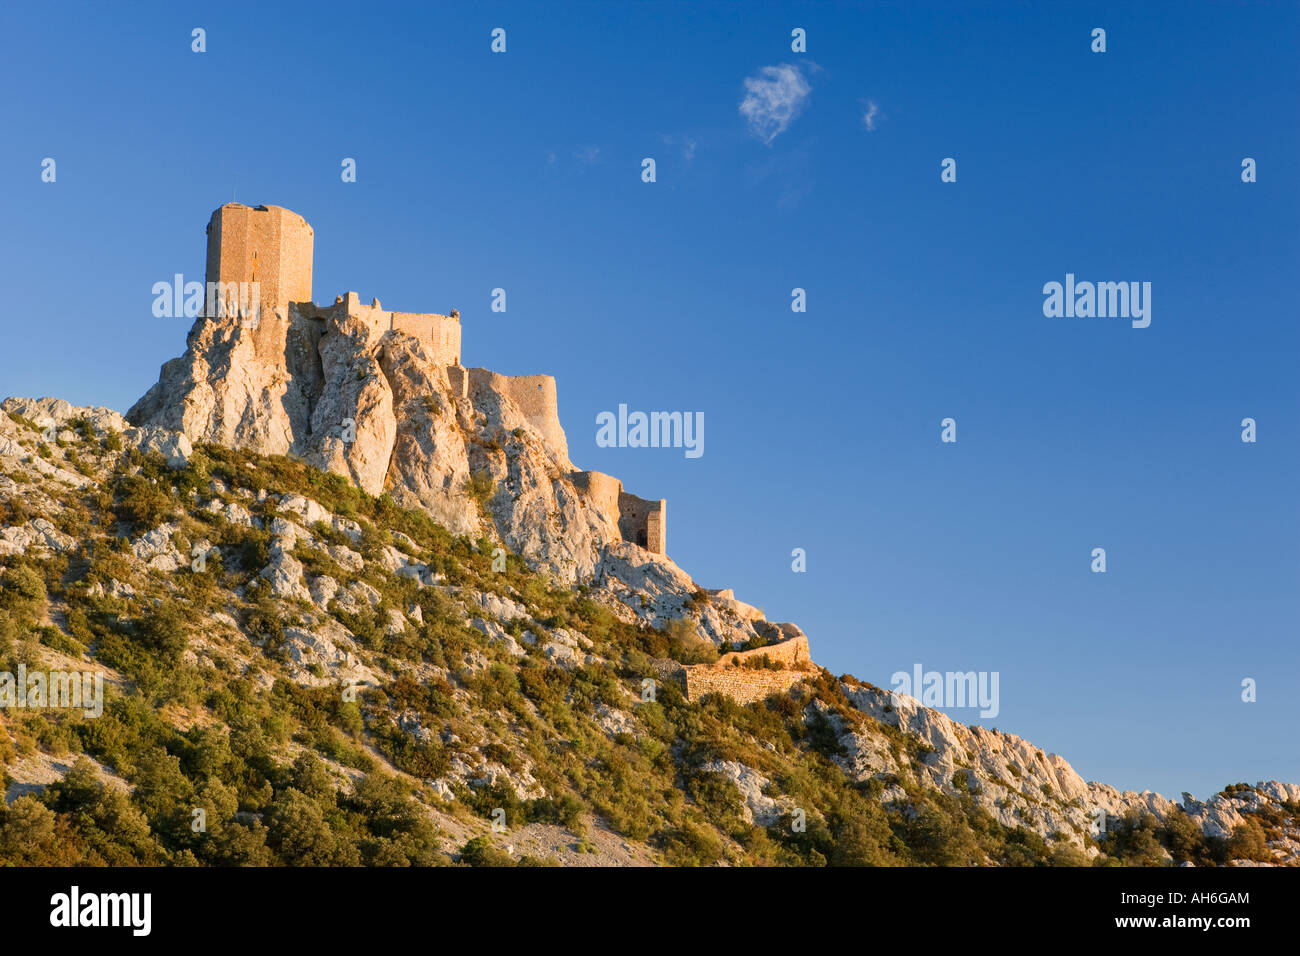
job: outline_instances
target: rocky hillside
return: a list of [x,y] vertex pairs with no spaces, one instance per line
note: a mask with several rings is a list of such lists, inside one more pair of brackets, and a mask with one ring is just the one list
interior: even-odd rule
[[[415,864],[1083,864],[1093,863],[1294,864],[1300,861],[1300,786],[1237,784],[1204,802],[1122,792],[1082,780],[1064,760],[1012,735],[959,724],[911,699],[812,666],[790,689],[744,705],[716,693],[688,699],[671,675],[740,649],[760,649],[803,636],[722,592],[702,589],[668,559],[625,542],[567,486],[571,466],[505,397],[486,389],[458,397],[398,335],[355,352],[338,336],[339,368],[326,373],[311,414],[367,422],[365,408],[394,408],[392,441],[325,470],[328,443],[249,411],[271,385],[243,366],[244,398],[188,403],[221,348],[199,324],[186,357],[164,372],[164,383],[132,411],[139,428],[115,413],[51,400],[6,400],[0,423],[0,672],[102,672],[103,692],[95,707],[0,707],[0,757],[7,805],[0,817],[0,863]],[[371,461],[384,459],[381,485],[360,475]],[[228,371],[245,360],[226,353]]]

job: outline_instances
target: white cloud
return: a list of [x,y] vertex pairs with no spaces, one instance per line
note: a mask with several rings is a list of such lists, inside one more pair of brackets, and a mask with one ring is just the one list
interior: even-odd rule
[[778,135],[786,130],[805,104],[812,89],[799,68],[786,64],[761,68],[756,76],[746,78],[743,82],[746,93],[739,107],[740,113],[746,118],[750,132],[769,145]]
[[694,137],[684,134],[661,134],[661,140],[666,147],[673,148],[680,147],[683,160],[689,163],[694,159],[699,142]]
[[879,114],[879,109],[877,105],[874,101],[867,101],[864,108],[864,112],[862,120],[865,128],[869,131],[874,131],[876,128],[876,119]]

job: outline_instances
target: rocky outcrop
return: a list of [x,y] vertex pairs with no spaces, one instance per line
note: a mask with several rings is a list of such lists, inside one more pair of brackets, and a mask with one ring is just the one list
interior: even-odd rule
[[13,397],[5,399],[1,407],[7,413],[27,420],[40,429],[53,429],[51,437],[57,440],[61,434],[70,439],[69,424],[75,420],[85,420],[100,435],[111,431],[124,432],[130,428],[129,423],[118,412],[102,407],[77,407],[62,399],[48,398],[36,399]]
[[[158,382],[127,412],[129,421],[142,429],[161,429],[195,443],[210,442],[263,454],[292,455],[322,469],[344,475],[373,496],[388,492],[399,504],[421,508],[454,533],[490,537],[566,582],[591,580],[600,570],[606,547],[624,544],[617,496],[593,493],[588,475],[574,469],[554,407],[554,381],[544,376],[513,378],[485,371],[438,364],[418,337],[376,325],[353,307],[354,295],[330,308],[293,305],[284,328],[283,348],[256,348],[253,337],[266,334],[235,318],[199,318],[188,336],[186,354],[165,364]],[[167,447],[169,457],[189,450]]]
[[643,622],[659,628],[676,619],[691,619],[696,625],[697,634],[725,650],[747,643],[772,642],[801,634],[794,625],[766,623],[761,611],[734,599],[730,591],[711,591],[701,588],[681,569],[673,563],[634,545],[620,542],[605,547],[591,581],[600,596],[625,620]]
[[[1121,791],[1102,783],[1084,781],[1063,757],[1043,751],[1019,737],[976,725],[963,725],[905,695],[849,680],[840,685],[855,710],[872,719],[851,725],[829,710],[812,708],[831,723],[842,749],[840,765],[859,782],[875,778],[891,784],[902,779],[953,795],[969,795],[984,810],[1005,827],[1023,827],[1044,836],[1081,846],[1086,835],[1101,836],[1132,810],[1162,822],[1180,809],[1210,837],[1227,838],[1248,814],[1272,805],[1300,803],[1300,786],[1272,781],[1232,793],[1221,793],[1203,803],[1184,793],[1181,805],[1153,791]],[[921,744],[920,760],[912,760],[873,724],[892,726]],[[1300,846],[1275,848],[1281,863],[1300,859]],[[907,796],[896,786],[891,794],[900,801]]]
[[334,620],[327,618],[313,631],[291,626],[284,630],[284,648],[290,667],[290,674],[296,682],[311,686],[323,686],[331,684],[352,685],[377,685],[379,680],[371,669],[358,662],[354,640],[346,630]]
[[0,556],[23,554],[30,550],[64,553],[74,551],[78,546],[76,540],[55,528],[51,522],[44,518],[37,518],[24,526],[0,529]]
[[776,799],[767,795],[773,781],[757,771],[739,762],[719,759],[714,759],[701,765],[700,770],[707,773],[716,773],[732,782],[742,798],[741,812],[747,822],[763,826],[769,826],[777,822],[781,816],[797,809],[795,801],[786,795]]
[[[1055,754],[1047,754],[1021,738],[979,726],[959,724],[939,711],[923,706],[913,697],[863,684],[845,682],[840,686],[855,709],[873,719],[857,728],[844,725],[835,714],[827,714],[847,754],[841,764],[858,779],[905,777],[921,785],[955,795],[967,793],[998,822],[1007,827],[1023,826],[1045,837],[1052,834],[1071,843],[1080,844],[1094,826],[1094,809],[1101,808],[1119,818],[1128,807],[1143,805],[1163,815],[1173,804],[1154,794],[1126,794],[1085,782],[1068,763]],[[888,739],[871,729],[873,722],[892,727],[923,744],[919,761],[889,745]]]
[[[1198,801],[1189,793],[1183,792],[1181,806],[1188,817],[1195,821],[1207,835],[1226,839],[1251,814],[1256,814],[1270,806],[1284,804],[1300,804],[1300,785],[1270,781],[1258,783],[1255,787],[1219,793],[1205,801]],[[1292,858],[1300,861],[1300,843],[1292,848]]]

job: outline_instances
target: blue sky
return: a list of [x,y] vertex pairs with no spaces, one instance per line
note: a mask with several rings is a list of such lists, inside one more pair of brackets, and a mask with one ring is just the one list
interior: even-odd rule
[[[1300,245],[1297,146],[1300,16],[1295,5],[575,5],[313,4],[6,5],[0,17],[9,48],[0,66],[0,279],[5,287],[0,394],[48,395],[125,410],[184,347],[185,321],[153,318],[151,285],[178,272],[201,277],[207,217],[228,199],[289,206],[315,227],[315,300],[351,290],[407,312],[461,309],[465,365],[558,377],[561,415],[576,464],[618,475],[633,493],[669,499],[669,554],[704,586],[724,588],[807,631],[818,663],[884,686],[898,669],[999,671],[1001,714],[983,721],[1066,757],[1087,780],[1203,797],[1236,780],[1300,779],[1300,625],[1295,284]],[[706,452],[596,447],[595,416],[618,408],[704,412]],[[1078,279],[1152,282],[1152,323],[1043,317],[1043,284]],[[741,114],[747,80],[787,65],[784,102],[792,114]],[[1107,573],[1090,573],[1092,548],[1107,549]],[[957,420],[957,443],[939,442],[942,418]],[[957,183],[939,182],[943,158],[957,159]],[[1092,28],[1107,29],[1107,53],[1090,52]],[[494,287],[507,289],[507,313],[488,310]],[[192,28],[207,30],[207,53],[191,53]],[[791,312],[792,288],[807,289],[807,313]],[[507,30],[506,53],[489,51],[492,28]],[[1259,422],[1256,444],[1239,440],[1246,416]],[[1258,182],[1241,182],[1242,158],[1257,160]],[[42,158],[57,160],[57,182],[41,183]],[[642,158],[656,158],[657,182],[641,182]],[[340,181],[344,157],[357,160],[357,183]],[[794,547],[807,549],[807,573],[791,572]],[[1258,702],[1240,701],[1245,677],[1258,681]],[[790,50],[793,28],[807,30],[807,53]]]

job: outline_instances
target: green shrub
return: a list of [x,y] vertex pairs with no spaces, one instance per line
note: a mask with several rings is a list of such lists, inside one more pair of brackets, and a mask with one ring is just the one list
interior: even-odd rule
[[133,534],[140,534],[156,528],[175,515],[178,507],[178,499],[171,494],[169,490],[157,482],[141,474],[120,476],[113,485],[116,498],[115,511],[118,519],[129,525]]
[[492,496],[495,490],[495,481],[487,471],[479,471],[471,474],[465,481],[464,489],[467,494],[481,504],[485,504]]
[[667,829],[660,834],[659,840],[665,859],[670,865],[681,866],[709,866],[719,861],[723,855],[722,841],[712,829],[686,821],[680,826]]
[[464,864],[474,867],[508,867],[516,865],[514,859],[503,850],[496,848],[488,836],[480,836],[469,840],[462,848],[460,852],[460,861]]
[[9,567],[0,578],[0,610],[9,611],[17,620],[31,623],[45,616],[48,602],[48,591],[45,577],[39,568],[24,559],[20,559]]

